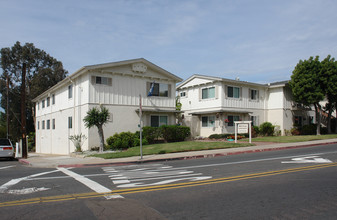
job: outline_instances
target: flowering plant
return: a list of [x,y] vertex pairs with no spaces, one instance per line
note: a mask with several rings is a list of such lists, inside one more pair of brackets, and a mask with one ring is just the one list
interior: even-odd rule
[[224,123],[229,123],[229,120],[227,119],[223,120],[226,122]]

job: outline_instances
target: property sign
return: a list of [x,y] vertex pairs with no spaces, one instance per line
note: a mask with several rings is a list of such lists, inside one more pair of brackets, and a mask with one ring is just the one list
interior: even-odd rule
[[249,133],[249,143],[251,143],[251,125],[252,121],[234,121],[235,127],[235,143],[237,143],[237,134],[240,133]]
[[240,134],[244,133],[248,133],[248,127],[249,129],[248,124],[238,124],[238,133]]

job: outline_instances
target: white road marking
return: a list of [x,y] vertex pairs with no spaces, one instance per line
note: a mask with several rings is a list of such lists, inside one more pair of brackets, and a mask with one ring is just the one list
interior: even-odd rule
[[[88,187],[94,191],[98,193],[107,193],[111,192],[111,190],[101,185],[100,184],[85,177],[69,170],[64,168],[56,168],[61,171],[67,175],[72,177],[76,180],[80,182]],[[107,195],[104,197],[108,199],[117,198],[125,198],[120,195],[116,194],[114,195]]]
[[47,188],[43,187],[39,188],[34,187],[32,188],[26,188],[19,190],[9,190],[6,192],[10,194],[23,195],[28,194],[36,192],[49,190],[51,188]]
[[[153,166],[134,169],[127,169],[132,167],[125,167],[119,170],[103,169],[106,173],[113,174],[108,176],[117,187],[127,188],[125,187],[152,186],[166,184],[179,181],[187,180],[194,181],[213,178],[210,176],[202,176],[201,177],[202,173],[194,173],[194,171],[190,171],[183,169],[175,170],[171,170],[172,166],[163,166],[159,164],[155,167]],[[144,181],[152,181],[157,180],[156,182],[144,183]],[[113,173],[110,172],[113,171]],[[118,173],[115,172],[118,171]]]
[[159,185],[168,184],[174,182],[183,180],[198,181],[203,180],[210,179],[213,177],[211,176],[204,176],[200,177],[192,177],[182,178],[166,180],[158,182],[147,184],[141,183],[133,183],[120,185],[116,186],[122,188],[135,187],[154,186]]
[[0,186],[0,193],[5,193],[8,189],[10,187],[24,180],[29,180],[27,179],[33,178],[35,177],[44,175],[56,172],[59,172],[59,170],[54,170],[52,171],[44,172],[36,174],[30,175],[26,177],[19,178],[10,180],[10,181]]
[[307,156],[309,157],[305,157],[293,158],[292,161],[283,161],[280,163],[331,163],[333,162],[327,159],[324,159],[317,156]]
[[13,167],[15,167],[15,165],[11,165],[13,166],[0,167],[0,169],[5,169]]

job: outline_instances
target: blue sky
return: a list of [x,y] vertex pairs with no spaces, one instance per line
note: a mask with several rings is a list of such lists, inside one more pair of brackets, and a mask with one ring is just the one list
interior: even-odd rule
[[0,48],[13,46],[16,41],[33,43],[63,63],[65,69],[72,73],[83,66],[143,57],[185,80],[193,74],[202,74],[233,79],[239,76],[241,80],[259,83],[266,83],[290,79],[292,71],[299,60],[318,55],[323,59],[329,54],[337,58],[337,0],[278,0],[185,0],[79,0],[34,0],[28,1],[20,0],[0,0],[0,25],[1,29]]

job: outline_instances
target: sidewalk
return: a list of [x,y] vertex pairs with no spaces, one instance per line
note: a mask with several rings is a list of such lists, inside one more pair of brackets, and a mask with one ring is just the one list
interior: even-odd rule
[[59,155],[49,155],[45,154],[29,153],[27,159],[19,159],[19,162],[34,167],[48,168],[63,167],[80,167],[104,165],[120,165],[135,164],[149,162],[189,159],[212,157],[221,156],[249,153],[268,151],[314,146],[324,144],[333,144],[337,143],[337,138],[335,139],[329,139],[303,142],[289,143],[265,143],[261,142],[257,143],[252,142],[257,146],[244,147],[238,148],[222,149],[198,151],[164,154],[142,156],[144,157],[140,161],[140,156],[124,158],[110,159],[105,159],[94,157],[82,157]]

